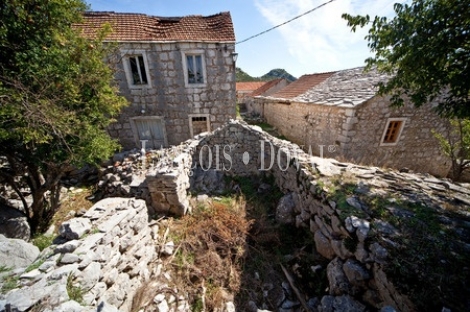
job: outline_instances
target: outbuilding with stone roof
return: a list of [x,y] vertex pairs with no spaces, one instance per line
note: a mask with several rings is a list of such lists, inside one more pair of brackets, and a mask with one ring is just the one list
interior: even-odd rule
[[231,17],[229,11],[207,16],[194,15],[179,17],[160,17],[143,14],[107,12],[86,12],[82,23],[74,25],[85,37],[94,38],[99,30],[106,24],[111,25],[112,31],[104,41],[117,45],[117,52],[108,58],[116,67],[116,78],[120,91],[131,104],[122,111],[116,122],[110,126],[109,131],[112,136],[119,139],[124,148],[142,147],[142,141],[146,141],[146,148],[153,148],[178,144],[202,132],[211,131],[236,116],[235,61],[235,35]]
[[448,175],[451,164],[450,160],[443,153],[434,132],[445,134],[449,126],[447,120],[438,116],[434,109],[437,103],[428,103],[418,109],[407,99],[402,107],[391,107],[390,96],[377,96],[377,83],[386,82],[390,77],[373,69],[367,71],[361,67],[351,69],[303,76],[283,89],[269,96],[257,96],[252,99],[257,108],[256,114],[262,115],[268,123],[277,128],[280,133],[313,154],[328,157],[352,161],[357,163],[430,173],[440,177]]

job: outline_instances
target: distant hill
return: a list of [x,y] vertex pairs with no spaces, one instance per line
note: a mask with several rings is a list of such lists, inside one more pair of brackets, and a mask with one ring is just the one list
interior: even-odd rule
[[266,74],[260,77],[253,77],[248,74],[242,70],[243,69],[237,67],[236,70],[236,81],[239,82],[261,81],[267,81],[279,78],[284,78],[291,82],[297,80],[295,79],[298,79],[291,75],[283,69],[274,69],[269,72]]
[[258,81],[262,81],[262,79],[260,78],[253,77],[248,74],[238,67],[236,67],[236,82],[245,82]]
[[293,76],[283,69],[274,69],[269,72],[261,77],[263,81],[264,80],[269,80],[281,78],[284,78],[290,82],[292,82],[296,80],[297,78]]

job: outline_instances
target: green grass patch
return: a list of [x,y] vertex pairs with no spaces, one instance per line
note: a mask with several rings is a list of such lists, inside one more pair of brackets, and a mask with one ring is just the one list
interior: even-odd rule
[[42,234],[38,235],[32,239],[32,243],[39,248],[40,252],[41,251],[50,246],[53,244],[54,236],[55,235],[51,235]]
[[85,290],[80,286],[74,285],[73,280],[74,280],[74,276],[71,272],[67,277],[66,288],[68,295],[70,299],[75,301],[82,305],[83,305],[83,296],[85,292]]
[[8,275],[4,277],[3,278],[0,291],[1,294],[5,294],[11,290],[17,288],[18,286],[19,275]]
[[40,259],[40,260],[34,262],[26,268],[25,273],[32,271],[38,268],[44,263],[44,259]]

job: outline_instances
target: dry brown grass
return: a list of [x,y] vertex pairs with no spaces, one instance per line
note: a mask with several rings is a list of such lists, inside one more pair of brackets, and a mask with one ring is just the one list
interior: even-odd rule
[[69,192],[63,197],[62,202],[60,207],[52,219],[52,223],[55,227],[56,231],[63,222],[68,220],[74,217],[73,211],[77,212],[81,209],[87,210],[93,206],[93,202],[88,199],[92,194],[92,191],[89,189],[81,189],[82,191]]
[[241,269],[240,265],[245,254],[246,237],[247,237],[251,222],[246,220],[244,199],[233,199],[229,204],[215,201],[204,208],[199,208],[193,215],[187,216],[181,220],[182,237],[180,253],[189,261],[179,261],[172,264],[177,269],[189,268],[189,279],[182,281],[189,286],[200,284],[207,288],[205,299],[206,309],[211,310],[218,308],[225,302],[224,294],[226,289],[230,294],[239,291]]
[[[193,209],[193,214],[169,221],[171,229],[167,240],[173,240],[177,246],[174,253],[165,260],[165,270],[172,270],[172,282],[177,289],[187,295],[193,311],[213,311],[222,308],[227,301],[233,299],[231,294],[238,292],[240,287],[243,261],[245,256],[246,240],[252,222],[246,219],[245,207],[246,203],[243,197],[237,198],[226,198],[222,201],[213,201],[205,205],[199,205]],[[143,306],[136,299],[133,307]]]

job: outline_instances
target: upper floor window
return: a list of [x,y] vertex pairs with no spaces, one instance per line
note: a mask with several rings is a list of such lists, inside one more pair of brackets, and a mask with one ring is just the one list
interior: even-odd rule
[[149,76],[148,65],[146,56],[145,51],[133,50],[128,51],[123,51],[123,63],[127,81],[130,88],[140,88],[144,86],[146,87],[150,87],[150,81]]
[[134,85],[144,85],[148,83],[147,75],[146,72],[147,72],[142,55],[138,55],[136,56],[130,56],[129,59],[130,66]]
[[185,53],[184,54],[184,60],[185,82],[187,87],[192,86],[202,86],[206,84],[206,80],[205,63],[202,51],[190,51]]
[[404,126],[406,119],[407,118],[390,118],[387,122],[383,135],[382,134],[381,146],[389,146],[396,145],[398,142]]

